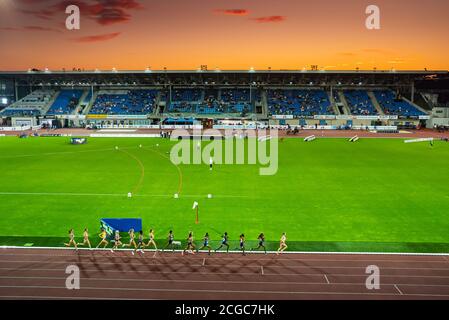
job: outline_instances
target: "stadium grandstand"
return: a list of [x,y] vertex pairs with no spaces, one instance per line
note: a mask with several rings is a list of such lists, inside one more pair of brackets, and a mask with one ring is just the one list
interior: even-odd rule
[[425,125],[432,125],[428,120],[433,116],[432,109],[438,105],[438,94],[445,94],[444,90],[434,93],[432,86],[448,78],[447,71],[259,71],[148,71],[37,72],[0,72],[0,84],[9,89],[1,93],[4,101],[8,101],[0,112],[2,123],[13,124],[16,118],[26,118],[36,125],[53,120],[55,127],[98,125],[102,127],[124,126],[137,127],[165,123],[169,119],[174,124],[182,123],[186,119],[193,119],[194,123],[216,125],[226,119],[260,121],[270,125],[301,126],[330,126],[334,128],[379,125],[412,128]]

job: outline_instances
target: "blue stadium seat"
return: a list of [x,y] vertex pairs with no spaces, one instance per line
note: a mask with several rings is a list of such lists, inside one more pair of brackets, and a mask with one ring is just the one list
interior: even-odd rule
[[343,92],[349,107],[352,115],[377,115],[377,112],[366,90],[344,90]]
[[406,117],[417,117],[421,115],[425,115],[425,113],[419,110],[415,107],[406,101],[401,99],[396,100],[396,95],[392,91],[388,90],[375,90],[374,93],[377,100],[386,115],[396,115]]
[[92,114],[127,115],[140,115],[149,114],[153,112],[158,93],[158,90],[130,90],[125,94],[102,94],[98,95],[89,113]]
[[61,90],[56,99],[46,114],[51,115],[59,115],[68,114],[72,113],[78,104],[81,97],[83,93],[83,90]]
[[268,101],[268,110],[270,115],[284,115],[305,116],[309,116],[330,114],[334,114],[330,102],[328,95],[324,90],[314,89],[309,90],[287,89],[269,89],[267,93]]

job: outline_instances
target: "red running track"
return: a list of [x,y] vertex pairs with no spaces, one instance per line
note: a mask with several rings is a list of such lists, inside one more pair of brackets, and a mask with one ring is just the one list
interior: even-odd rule
[[[134,256],[128,251],[111,252],[107,251],[32,249],[0,249],[0,299],[117,299],[224,300],[228,299],[239,300],[338,299],[449,299],[449,256],[411,255],[322,254],[251,254],[247,255],[218,253],[210,256],[205,253],[183,256],[178,252],[157,253],[153,258],[153,252],[138,253]],[[68,290],[65,286],[67,276],[65,272],[67,265],[77,265],[80,269],[80,290]],[[365,285],[367,276],[366,267],[370,265],[377,265],[380,269],[380,290],[368,290]]]

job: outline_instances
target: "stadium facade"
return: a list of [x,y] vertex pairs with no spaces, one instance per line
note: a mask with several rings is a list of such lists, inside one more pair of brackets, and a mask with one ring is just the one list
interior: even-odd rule
[[285,127],[356,128],[370,126],[403,128],[430,127],[437,125],[447,126],[449,122],[449,71],[372,71],[266,70],[222,71],[218,70],[174,71],[115,71],[42,71],[34,69],[26,72],[0,72],[0,125],[14,127],[50,125],[56,127],[153,128],[182,125],[223,128],[227,126],[248,126],[267,125]]

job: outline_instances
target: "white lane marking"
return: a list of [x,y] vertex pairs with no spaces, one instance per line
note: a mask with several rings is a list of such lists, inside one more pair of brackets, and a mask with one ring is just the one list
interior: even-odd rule
[[261,268],[261,274],[264,275],[264,269],[262,265]]
[[[116,194],[106,193],[73,193],[51,192],[0,192],[0,195],[9,196],[7,195],[14,196],[99,196],[122,197],[127,197],[127,193],[120,194],[120,193]],[[171,198],[174,196],[171,194],[134,194],[133,197],[162,197]],[[239,195],[214,195],[215,198],[249,198],[249,196]],[[181,195],[181,197],[194,198],[202,197],[206,198],[208,196],[205,194],[203,195]]]
[[[135,274],[145,273],[160,274],[192,274],[192,271],[181,271],[177,270],[176,272],[168,271],[170,272],[147,270],[140,270],[136,271],[132,270],[113,270],[91,269],[82,269],[81,271],[85,273],[93,272],[106,273],[121,273],[128,274],[126,273]],[[61,272],[60,268],[55,269],[47,268],[8,268],[0,267],[0,270],[8,271],[8,273],[22,271],[34,271],[32,272],[46,271],[44,272],[50,271]],[[422,278],[426,279],[430,278],[435,279],[449,279],[449,276],[438,276],[416,275],[383,275],[383,278]],[[323,275],[318,273],[314,274],[306,273],[286,273],[266,274],[265,272],[264,276],[305,276],[311,277],[313,276],[320,277]],[[237,275],[233,272],[208,272],[200,271],[200,275]],[[328,276],[351,277],[367,277],[364,275],[357,275],[337,274],[327,273]],[[239,272],[238,275],[250,275],[255,276],[261,274],[257,271],[253,272]]]
[[327,283],[327,284],[331,284],[330,283],[326,274],[324,274],[324,277]]
[[[86,291],[131,291],[146,292],[180,292],[203,293],[232,293],[236,294],[240,293],[245,294],[260,294],[265,295],[269,294],[292,295],[302,294],[313,295],[359,295],[378,296],[380,295],[397,296],[397,294],[388,293],[368,292],[328,292],[330,291],[322,292],[300,291],[278,291],[236,290],[221,290],[199,289],[164,289],[142,288],[121,288],[87,287],[83,286],[81,290]],[[9,289],[61,289],[66,290],[66,288],[62,286],[0,286],[0,288]],[[417,296],[440,297],[449,297],[449,294],[407,294],[403,296]]]
[[[280,266],[272,265],[268,268],[286,268],[293,267],[303,269],[319,268],[324,269],[356,269],[365,270],[365,267],[361,266],[337,266],[315,265],[306,266],[302,265],[298,266]],[[65,264],[75,262],[73,261],[58,261],[26,260],[0,260],[0,263],[7,263],[5,264],[14,263],[16,264],[21,263],[30,263],[53,264]],[[407,267],[382,267],[383,270],[418,270],[441,271],[449,271],[449,268],[433,268],[423,267],[419,268]],[[245,266],[234,264],[229,264],[225,265],[219,264],[208,264],[209,267],[221,267],[240,268],[244,267],[249,268],[258,268],[257,265],[250,266],[252,265]],[[129,262],[101,262],[102,265],[129,265]],[[179,266],[192,267],[199,266],[196,264],[175,263],[169,265],[174,266]],[[98,262],[84,261],[78,261],[77,264],[82,265],[91,264],[96,265]],[[166,266],[166,263],[153,263],[152,265]],[[136,262],[141,261],[140,259],[135,259]],[[146,264],[141,263],[142,266]]]
[[394,284],[394,286],[401,296],[402,295],[403,295],[402,291],[400,290],[396,284]]
[[[330,252],[322,251],[284,251],[283,254],[318,255],[335,255],[340,256],[344,255],[355,256],[363,255],[368,256],[440,256],[445,257],[449,256],[449,253],[409,253],[405,252],[401,253],[395,252],[337,252],[328,251]],[[0,246],[0,249],[20,249],[55,250],[73,250],[73,249],[62,247],[34,247],[12,246]],[[253,251],[252,254],[264,254],[264,251]],[[241,253],[241,251],[234,251],[230,250],[229,253]],[[267,251],[267,253],[272,254],[276,253],[278,251]],[[90,250],[87,248],[78,248],[81,250]],[[105,251],[102,249],[97,249],[93,251]],[[111,249],[106,249],[107,252]],[[290,259],[283,259],[286,260],[292,260]],[[436,262],[442,262],[440,261],[433,261]],[[180,252],[183,250],[177,250]],[[300,258],[295,260],[301,260]],[[173,195],[170,195],[171,198]]]
[[[445,263],[445,261],[439,260],[401,260],[379,259],[374,260],[372,259],[358,259],[354,260],[350,259],[324,259],[302,258],[279,258],[277,256],[275,261],[297,261],[306,262],[310,261],[331,262],[370,262],[374,261],[377,262],[406,263]],[[62,254],[34,253],[2,253],[0,250],[0,256],[37,256],[66,257],[75,257],[74,255]],[[73,251],[75,250],[73,248],[59,247],[18,247],[0,246],[0,249],[31,249],[48,250],[46,251],[55,250],[59,252],[62,250]],[[104,249],[101,248],[89,250],[89,248],[83,248],[79,247],[78,249],[84,251],[100,252],[105,251],[110,251],[110,248]],[[235,258],[222,256],[218,258],[211,257],[210,259],[229,260],[235,260]],[[94,258],[119,258],[122,256],[110,256],[98,255]],[[160,256],[161,258],[168,259],[179,259],[175,256]],[[258,261],[273,261],[273,259],[265,258],[261,257]],[[263,254],[264,252],[253,251],[247,253],[256,254]],[[115,252],[122,252],[130,251],[131,249],[121,249]],[[90,255],[77,255],[81,257],[93,257]],[[229,251],[232,253],[241,253],[241,251]],[[300,255],[306,254],[308,253],[303,253],[291,252]],[[148,249],[145,251],[156,251],[153,249]],[[322,255],[329,255],[326,253],[322,253]],[[447,260],[445,256],[441,257]],[[275,253],[274,251],[268,253]],[[192,257],[189,259],[196,259]]]
[[[131,278],[97,278],[87,278],[82,281],[92,281],[121,282],[119,281],[128,282],[168,282],[172,283],[174,281],[184,283],[220,283],[243,284],[258,284],[289,285],[287,284],[296,285],[323,285],[323,282],[309,282],[287,281],[261,281],[257,280],[253,281],[242,281],[220,280],[189,280],[179,279],[175,280],[171,279],[153,279]],[[0,276],[0,279],[11,280],[66,280],[66,277],[44,277],[36,276],[38,277],[22,276]],[[449,287],[449,284],[431,284],[409,283],[401,283],[400,286],[415,287]],[[332,285],[339,286],[356,286],[360,285],[360,282],[342,282],[340,283],[332,283]],[[391,286],[395,287],[397,283],[383,283],[382,286]],[[322,277],[318,273],[315,277]],[[327,284],[331,284],[329,281]]]

